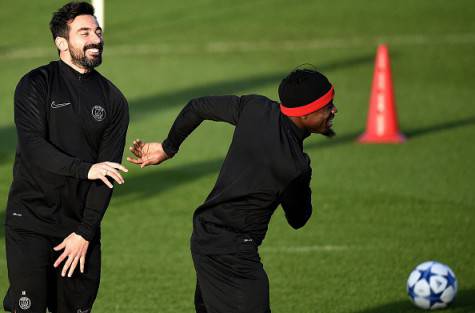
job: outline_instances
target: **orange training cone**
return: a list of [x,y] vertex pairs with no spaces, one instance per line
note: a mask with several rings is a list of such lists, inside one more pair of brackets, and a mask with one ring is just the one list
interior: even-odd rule
[[395,105],[392,80],[391,75],[390,61],[387,46],[381,43],[378,48],[375,63],[375,67],[372,85],[369,110],[366,129],[365,133],[358,138],[359,143],[401,143],[405,141],[405,137],[401,134],[399,130]]

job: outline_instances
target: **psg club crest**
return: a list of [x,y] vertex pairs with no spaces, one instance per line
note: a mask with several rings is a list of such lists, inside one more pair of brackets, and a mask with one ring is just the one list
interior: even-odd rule
[[31,301],[26,295],[26,291],[22,291],[22,296],[19,300],[19,307],[23,310],[28,310],[31,306]]
[[91,111],[93,117],[96,121],[100,122],[104,120],[106,116],[106,112],[104,108],[103,107],[99,105],[95,105],[92,109],[92,113]]

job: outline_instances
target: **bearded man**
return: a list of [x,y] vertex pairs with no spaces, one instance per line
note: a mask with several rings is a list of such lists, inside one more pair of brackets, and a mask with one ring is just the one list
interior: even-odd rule
[[128,171],[121,163],[129,119],[127,100],[116,87],[94,69],[101,64],[104,44],[102,30],[94,16],[94,8],[87,2],[70,2],[53,14],[50,28],[60,59],[28,72],[18,83],[14,97],[14,113],[18,140],[13,171],[13,181],[9,193],[5,223],[5,234],[8,275],[10,286],[4,301],[4,310],[14,312],[33,312],[90,313],[99,288],[101,262],[100,243],[100,223],[109,203],[112,193],[113,182],[125,183],[120,171]]

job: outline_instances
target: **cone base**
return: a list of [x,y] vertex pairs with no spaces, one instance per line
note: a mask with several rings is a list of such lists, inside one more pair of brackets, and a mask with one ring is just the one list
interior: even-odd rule
[[359,143],[368,144],[386,144],[384,143],[391,144],[398,144],[406,142],[406,138],[403,134],[399,133],[398,133],[391,135],[378,136],[374,134],[365,133],[359,137],[358,140]]

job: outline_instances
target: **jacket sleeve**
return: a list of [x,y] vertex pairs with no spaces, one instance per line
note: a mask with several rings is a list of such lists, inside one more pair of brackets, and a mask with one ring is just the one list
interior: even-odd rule
[[38,167],[40,167],[55,174],[73,177],[80,179],[87,179],[88,172],[92,164],[71,156],[59,150],[47,140],[47,128],[46,111],[47,88],[46,79],[38,73],[33,74],[31,73],[24,76],[19,82],[15,91],[14,100],[14,118],[16,126],[18,139],[18,145],[22,158]]
[[170,157],[177,153],[181,144],[203,120],[208,120],[228,122],[233,125],[237,124],[243,107],[246,101],[246,97],[230,96],[212,96],[208,97],[204,97],[191,100],[183,109],[179,114],[171,128],[167,137],[163,142],[164,150]]
[[[114,113],[113,119],[108,127],[105,131],[99,150],[97,163],[108,161],[121,163],[126,139],[126,136],[129,120],[128,104],[123,95],[118,102],[117,109]],[[99,180],[91,181],[91,185],[87,195],[85,207],[81,224],[78,226],[77,233],[90,242],[94,237],[111,199],[112,194],[112,190]]]
[[303,173],[291,182],[286,188],[282,194],[281,201],[282,208],[284,209],[285,215],[288,222],[295,230],[304,226],[311,216],[312,212],[311,193],[310,185],[311,175],[311,169],[309,169]]

